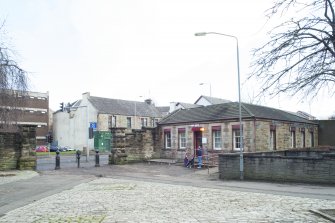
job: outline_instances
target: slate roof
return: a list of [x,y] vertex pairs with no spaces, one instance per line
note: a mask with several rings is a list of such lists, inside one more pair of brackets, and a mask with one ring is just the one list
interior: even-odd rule
[[144,117],[162,117],[162,116],[161,112],[153,105],[149,105],[147,102],[130,101],[118,99],[114,99],[98,97],[90,96],[88,99],[91,103],[98,111],[99,113],[112,114],[119,115],[134,116],[135,112],[135,103],[136,105],[136,115]]
[[181,102],[179,102],[175,105],[177,106],[180,105],[184,108],[186,109],[190,108],[201,107],[201,105],[194,104]]
[[159,106],[155,107],[163,114],[164,112],[165,114],[169,113],[169,111],[170,107],[168,106]]
[[224,103],[231,102],[231,101],[225,99],[212,97],[208,96],[201,95],[196,101],[194,104],[198,104],[196,103],[202,98],[206,99],[208,101],[212,104],[220,104]]
[[[227,103],[219,104],[189,109],[179,109],[162,119],[158,124],[172,124],[183,123],[206,122],[224,120],[230,120],[239,118],[239,102],[229,102]],[[299,122],[304,123],[317,124],[312,121],[291,113],[277,109],[268,107],[250,104],[242,103],[242,107],[241,112],[242,118],[258,118],[282,121]]]
[[317,118],[313,116],[312,115],[302,111],[297,111],[296,114],[307,119],[311,120],[315,120]]

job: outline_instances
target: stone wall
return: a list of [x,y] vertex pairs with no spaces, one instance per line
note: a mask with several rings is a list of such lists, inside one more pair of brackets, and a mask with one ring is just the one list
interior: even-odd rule
[[[194,149],[194,133],[192,130],[193,126],[203,127],[202,137],[207,138],[207,144],[205,145],[209,151],[222,152],[222,153],[233,152],[233,125],[239,125],[239,121],[226,120],[222,122],[204,123],[187,123],[179,125],[168,125],[160,127],[159,137],[160,139],[161,157],[164,158],[183,159],[187,147],[188,148]],[[244,152],[270,151],[270,127],[274,127],[276,134],[276,150],[284,150],[291,147],[291,141],[290,139],[291,135],[290,128],[294,126],[296,139],[296,148],[302,148],[302,129],[304,129],[305,135],[305,147],[311,147],[312,143],[311,136],[314,138],[314,146],[318,146],[318,129],[317,124],[296,123],[281,121],[277,121],[262,119],[243,119]],[[219,150],[213,150],[213,135],[212,128],[214,127],[220,127],[221,131],[222,148]],[[179,127],[185,129],[186,135],[186,148],[181,149],[178,144],[178,131]],[[171,148],[164,148],[164,130],[169,129],[171,133]]]
[[[287,150],[275,152],[247,153],[244,154],[244,178],[247,180],[264,180],[269,181],[292,182],[314,183],[335,184],[335,148],[321,148],[323,149],[311,148],[313,149],[295,150]],[[239,168],[239,154],[219,154],[219,171],[221,179],[239,179],[240,175]]]
[[111,147],[110,164],[123,164],[131,162],[142,161],[155,158],[159,158],[160,154],[160,150],[156,149],[159,148],[154,144],[158,143],[157,128],[142,127],[142,130],[134,130],[133,129],[131,133],[127,133],[127,128],[111,128],[112,136],[112,143]]
[[20,136],[21,140],[20,150],[21,152],[17,168],[21,170],[34,170],[36,169],[37,161],[36,154],[33,150],[36,146],[36,126],[23,126],[22,125],[20,133],[21,132]]
[[[98,131],[108,131],[112,124],[112,116],[114,116],[116,121],[115,126],[123,128],[127,128],[127,132],[131,131],[133,129],[141,130],[142,127],[141,118],[146,118],[148,123],[147,124],[148,127],[152,127],[152,117],[138,116],[133,116],[117,115],[103,114],[99,114],[97,119],[98,125]],[[130,128],[126,125],[128,125],[127,117],[131,119],[131,125],[132,127]]]
[[16,169],[17,167],[18,160],[20,156],[20,151],[18,141],[18,133],[0,133],[0,170],[5,170]]
[[33,150],[36,146],[36,126],[20,126],[18,132],[12,132],[8,133],[0,132],[0,170],[9,170],[13,169],[28,170],[36,170],[36,156]]
[[127,162],[127,157],[128,155],[125,148],[126,144],[126,139],[125,132],[126,128],[112,128],[111,130],[112,138],[111,149],[111,153],[109,157],[109,164],[126,164]]
[[[295,131],[295,138],[296,144],[295,148],[303,148],[302,136],[305,135],[305,147],[312,147],[312,141],[311,137],[315,138],[314,139],[314,146],[318,146],[318,129],[316,125],[311,125],[299,123],[280,122],[276,122],[263,120],[256,120],[253,125],[255,130],[255,141],[254,150],[250,150],[253,152],[260,151],[266,151],[270,150],[270,126],[274,127],[276,134],[276,150],[284,150],[291,147],[291,133],[290,128],[294,127]],[[313,132],[313,135],[310,134]]]
[[155,158],[159,158],[159,152],[160,151],[156,150],[155,144],[157,139],[156,135],[156,129],[154,128],[144,128],[144,127],[140,130],[134,130],[130,133],[126,133],[126,149],[128,156],[128,160],[131,161],[146,160]]

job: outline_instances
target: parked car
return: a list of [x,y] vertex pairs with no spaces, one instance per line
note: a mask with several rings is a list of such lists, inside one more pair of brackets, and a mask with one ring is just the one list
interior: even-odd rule
[[47,146],[38,146],[35,148],[35,152],[48,152],[49,151]]
[[51,145],[50,150],[50,152],[57,152],[55,151],[59,150],[58,146],[55,146]]
[[73,148],[71,148],[67,146],[63,147],[66,148],[66,151],[75,151],[75,149]]
[[59,149],[59,151],[69,151],[69,147],[65,146],[60,146]]

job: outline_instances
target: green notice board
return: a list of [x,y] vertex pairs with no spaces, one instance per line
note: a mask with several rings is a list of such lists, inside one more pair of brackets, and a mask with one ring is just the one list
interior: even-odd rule
[[111,132],[107,131],[96,131],[94,134],[94,147],[95,149],[100,151],[101,152],[111,151],[111,141],[112,137]]

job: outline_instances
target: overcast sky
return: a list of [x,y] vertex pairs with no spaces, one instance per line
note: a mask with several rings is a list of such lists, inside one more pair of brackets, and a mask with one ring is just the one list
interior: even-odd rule
[[[250,72],[251,50],[266,41],[266,32],[270,29],[272,24],[267,22],[264,11],[271,6],[272,1],[266,0],[249,1],[213,0],[28,0],[0,0],[0,21],[5,20],[5,41],[16,53],[16,59],[21,67],[29,72],[31,84],[30,90],[40,92],[49,92],[51,109],[58,110],[60,102],[72,102],[82,98],[82,93],[89,92],[94,96],[119,99],[142,101],[147,98],[152,98],[158,106],[168,106],[170,102],[182,102],[193,103],[202,95],[210,95],[238,102],[237,66],[236,61],[236,47],[234,39],[217,35],[197,37],[193,34],[197,32],[218,32],[238,36],[240,47],[240,59],[242,91],[242,100],[246,102],[257,102],[253,97],[259,88],[258,82],[247,82],[246,78]],[[322,94],[312,101],[306,100],[299,101],[300,97],[288,97],[284,95],[274,98],[262,98],[259,104],[290,111],[302,110],[320,118],[326,118],[335,113],[335,100],[327,94]]]

